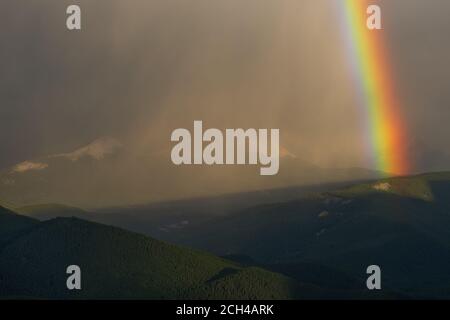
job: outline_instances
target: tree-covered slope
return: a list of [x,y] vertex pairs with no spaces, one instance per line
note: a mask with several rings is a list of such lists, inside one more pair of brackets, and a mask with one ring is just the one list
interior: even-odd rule
[[[40,224],[5,246],[0,252],[0,295],[4,297],[13,296],[44,298],[126,298],[172,299],[181,298],[194,299],[198,298],[269,299],[287,299],[296,297],[301,289],[295,281],[287,277],[258,268],[250,267],[242,267],[237,264],[209,254],[168,244],[144,236],[119,229],[72,218],[58,218]],[[66,287],[66,268],[70,265],[79,265],[82,271],[82,291],[69,291]],[[11,214],[13,220],[22,218]]]

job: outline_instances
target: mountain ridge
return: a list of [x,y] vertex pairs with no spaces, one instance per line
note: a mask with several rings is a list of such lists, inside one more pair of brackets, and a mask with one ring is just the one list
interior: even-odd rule
[[[299,284],[293,279],[255,267],[243,267],[233,262],[197,250],[180,247],[127,231],[74,218],[56,218],[36,224],[33,229],[26,232],[0,247],[0,296],[22,296],[53,299],[58,298],[92,299],[105,298],[173,299],[180,298],[189,299],[208,298],[233,299],[289,299],[297,296]],[[78,292],[68,291],[65,287],[66,269],[69,264],[79,264],[83,272],[83,290]],[[221,275],[224,269],[234,269],[233,275]],[[7,213],[15,219],[14,214]]]

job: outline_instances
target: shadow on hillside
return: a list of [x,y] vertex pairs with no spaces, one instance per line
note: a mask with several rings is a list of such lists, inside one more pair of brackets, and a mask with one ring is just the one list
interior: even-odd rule
[[437,203],[443,204],[450,205],[450,181],[430,181],[429,184],[435,199]]

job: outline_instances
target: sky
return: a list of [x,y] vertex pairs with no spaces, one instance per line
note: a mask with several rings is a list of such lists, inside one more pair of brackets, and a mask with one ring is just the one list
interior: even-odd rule
[[[327,168],[369,167],[362,109],[358,105],[339,19],[340,0],[226,0],[97,0],[71,1],[49,0],[5,0],[0,3],[0,149],[0,171],[7,172],[2,184],[12,185],[29,173],[52,171],[51,178],[45,176],[47,183],[57,184],[72,178],[73,186],[57,196],[69,202],[81,185],[93,187],[102,204],[144,201],[229,191],[256,188],[258,183],[242,185],[237,173],[226,168],[200,170],[170,166],[170,133],[177,128],[192,128],[194,120],[203,120],[204,126],[212,128],[280,128],[283,152],[298,160],[297,170],[302,170],[305,164]],[[404,120],[408,127],[408,146],[414,172],[450,169],[449,145],[450,93],[447,87],[450,74],[450,18],[450,3],[446,0],[392,0],[374,2],[381,6],[384,27],[398,95],[402,104]],[[82,31],[70,32],[65,27],[67,5],[78,3],[82,10]],[[95,174],[80,182],[79,175],[95,166]],[[72,202],[88,204],[94,200],[82,197]],[[64,176],[69,171],[77,172],[76,176]]]

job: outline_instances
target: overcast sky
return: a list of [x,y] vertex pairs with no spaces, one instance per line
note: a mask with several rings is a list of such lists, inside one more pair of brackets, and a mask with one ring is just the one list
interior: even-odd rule
[[[3,0],[0,7],[0,168],[8,168],[23,161],[72,152],[102,137],[118,140],[126,154],[121,167],[130,170],[138,164],[151,177],[163,178],[153,157],[170,157],[170,132],[179,127],[191,128],[194,120],[203,120],[206,127],[229,128],[281,128],[281,146],[303,160],[325,167],[368,167],[361,109],[357,104],[336,8],[340,0],[126,0],[96,0],[74,1],[46,0]],[[450,72],[450,2],[446,0],[391,0],[378,2],[382,7],[384,27],[393,64],[393,72],[410,134],[411,156],[418,171],[447,167],[449,147],[450,93],[448,87]],[[66,7],[74,2],[82,7],[82,32],[70,32],[65,29]]]

